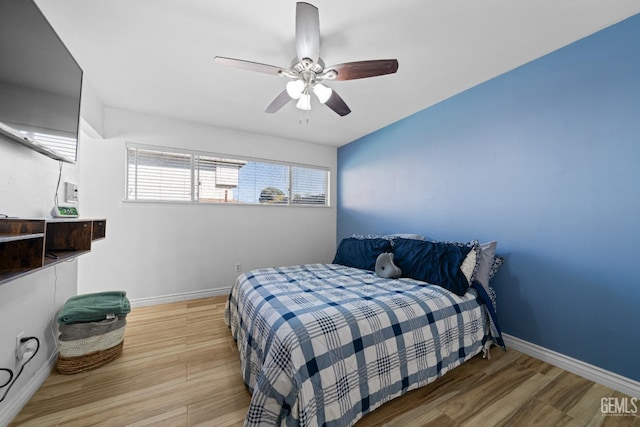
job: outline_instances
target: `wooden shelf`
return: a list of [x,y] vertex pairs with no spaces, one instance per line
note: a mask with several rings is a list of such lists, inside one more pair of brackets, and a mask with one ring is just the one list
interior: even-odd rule
[[45,234],[46,224],[44,220],[0,219],[0,283],[22,276],[37,268],[41,267],[43,263]]
[[91,240],[93,241],[101,239],[104,239],[106,236],[106,221],[104,220],[94,220],[92,226],[92,235]]
[[30,238],[30,236],[43,234],[45,230],[45,221],[43,220],[6,218],[0,218],[0,239],[5,238]]
[[106,237],[106,220],[64,219],[28,219],[0,218],[0,284],[4,283],[38,270],[78,256],[90,251],[92,242]]
[[13,235],[0,235],[0,243],[3,243],[15,241],[33,239],[42,238],[44,237],[44,233],[37,233],[33,234]]
[[76,257],[84,254],[90,252],[90,250],[79,250],[75,251],[47,251],[44,258],[43,267],[48,267],[53,265]]

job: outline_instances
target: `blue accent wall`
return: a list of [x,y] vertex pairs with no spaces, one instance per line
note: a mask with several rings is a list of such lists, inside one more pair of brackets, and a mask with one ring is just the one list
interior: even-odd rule
[[498,253],[507,260],[492,282],[498,295],[498,316],[504,332],[640,382],[640,213],[640,14],[495,78],[338,149],[338,241],[352,233],[419,233],[438,240],[498,240]]

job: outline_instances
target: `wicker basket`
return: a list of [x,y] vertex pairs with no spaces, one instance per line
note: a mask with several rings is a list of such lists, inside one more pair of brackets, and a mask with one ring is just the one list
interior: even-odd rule
[[73,374],[93,370],[108,363],[122,354],[127,315],[130,311],[130,304],[125,291],[107,291],[91,294],[77,295],[68,299],[57,316],[59,325],[57,371],[62,374]]
[[[122,352],[126,323],[126,319],[119,320],[113,322],[87,322],[61,326],[61,333],[59,339],[57,369],[60,374],[71,374],[88,371],[99,367],[118,357]],[[116,329],[112,329],[113,326],[120,326]]]
[[122,352],[124,341],[121,342],[110,348],[80,356],[72,357],[68,357],[58,356],[57,365],[57,371],[62,374],[74,374],[89,371],[104,365],[120,356]]
[[[75,340],[59,340],[59,352],[60,356],[67,358],[83,356],[88,354],[106,350],[111,348],[122,342],[124,338],[125,329],[124,325],[120,328],[106,333],[98,334]],[[85,324],[75,324],[78,325],[86,325],[87,330],[92,327],[90,322]]]

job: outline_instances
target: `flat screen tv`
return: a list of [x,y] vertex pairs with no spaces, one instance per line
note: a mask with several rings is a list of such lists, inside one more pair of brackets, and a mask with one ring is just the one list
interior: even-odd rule
[[75,163],[79,128],[82,70],[33,0],[0,0],[0,137],[23,144],[54,159],[71,163]]

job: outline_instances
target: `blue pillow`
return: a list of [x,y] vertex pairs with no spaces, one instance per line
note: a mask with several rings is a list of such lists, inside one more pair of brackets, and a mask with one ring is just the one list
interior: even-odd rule
[[423,241],[404,239],[395,239],[393,250],[395,264],[402,270],[403,276],[440,286],[460,296],[464,295],[469,287],[469,281],[460,268],[467,255],[474,247],[442,242]]
[[374,271],[377,258],[381,253],[387,252],[391,252],[391,244],[389,240],[383,239],[365,239],[347,238],[342,240],[337,250],[333,263],[367,270]]

